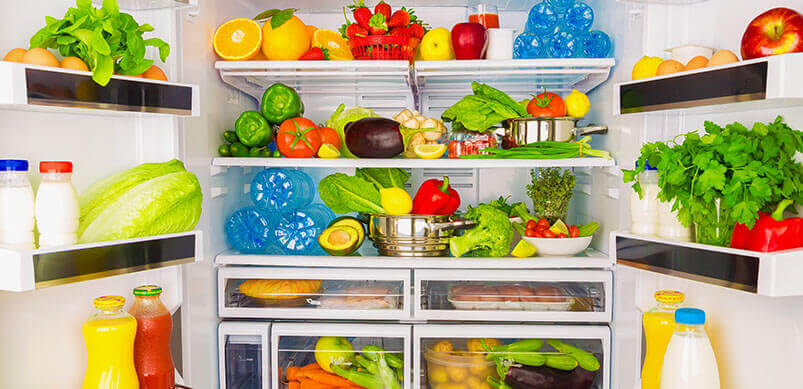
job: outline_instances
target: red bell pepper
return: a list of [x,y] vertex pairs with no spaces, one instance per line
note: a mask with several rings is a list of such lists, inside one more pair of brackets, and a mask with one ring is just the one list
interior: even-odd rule
[[797,217],[783,219],[783,211],[794,202],[790,200],[782,200],[772,214],[759,212],[759,217],[752,229],[748,229],[745,224],[737,224],[734,229],[731,242],[731,248],[745,249],[753,251],[768,252],[798,248],[803,247],[803,218]]
[[419,188],[413,200],[412,214],[435,215],[446,215],[454,213],[460,205],[460,199],[458,194],[454,189],[449,186],[449,181],[448,176],[444,175],[444,180],[431,179],[424,182]]

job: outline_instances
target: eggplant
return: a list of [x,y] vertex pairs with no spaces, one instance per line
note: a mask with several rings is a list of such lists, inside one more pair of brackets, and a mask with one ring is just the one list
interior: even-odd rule
[[360,158],[390,158],[400,155],[404,150],[404,140],[399,128],[400,124],[394,120],[378,117],[369,117],[348,123],[344,128],[345,140],[348,150],[356,156]]
[[545,366],[540,366],[536,367],[521,365],[513,365],[508,368],[504,380],[509,386],[515,389],[589,389],[592,387],[596,373],[579,368],[569,371],[556,369]]

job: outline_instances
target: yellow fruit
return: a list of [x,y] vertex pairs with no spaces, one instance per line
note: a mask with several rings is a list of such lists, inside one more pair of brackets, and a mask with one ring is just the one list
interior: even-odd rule
[[487,361],[485,357],[481,356],[472,357],[471,365],[469,366],[469,370],[471,374],[476,375],[480,375],[484,373],[487,369]]
[[321,146],[318,152],[318,158],[327,158],[329,159],[338,158],[341,156],[340,152],[336,147],[332,145],[327,143],[322,145]]
[[421,144],[414,147],[414,152],[417,157],[424,159],[436,159],[441,158],[445,153],[448,147],[444,144]]
[[739,58],[735,54],[729,50],[724,49],[718,51],[712,56],[707,65],[709,67],[723,65],[738,62]]
[[428,377],[430,382],[435,383],[446,383],[449,379],[448,375],[444,367],[440,366],[428,366]]
[[467,389],[467,386],[463,384],[457,383],[446,383],[438,385],[436,389]]
[[707,66],[709,59],[703,56],[696,56],[689,61],[684,68],[684,70],[688,71],[689,70],[693,70],[703,68]]
[[461,366],[448,365],[450,366],[446,366],[446,371],[451,381],[457,383],[464,381],[468,376],[468,370]]
[[76,57],[65,57],[60,63],[60,67],[67,69],[83,71],[87,71],[89,70],[86,64],[80,59]]
[[258,50],[256,54],[247,60],[252,61],[266,61],[267,59],[260,49]]
[[27,53],[27,50],[20,48],[16,48],[11,50],[10,50],[3,59],[3,61],[22,63],[24,55]]
[[482,346],[483,340],[485,344],[490,348],[494,346],[501,345],[501,343],[498,339],[492,338],[470,338],[467,342],[467,347],[468,351],[473,352],[486,352],[485,348]]
[[485,377],[469,377],[466,381],[465,385],[470,389],[492,389],[492,387],[485,381]]
[[25,53],[22,60],[23,63],[28,64],[46,66],[57,67],[61,66],[58,60],[52,53],[47,50],[43,48],[34,48]]
[[589,112],[590,108],[590,102],[589,98],[585,94],[581,92],[574,88],[571,93],[564,99],[565,104],[567,108],[567,112],[568,116],[578,118],[582,118]]
[[451,342],[447,340],[442,340],[444,341],[439,341],[439,342],[432,346],[431,350],[434,352],[450,352],[454,350]]
[[656,71],[656,75],[660,76],[662,75],[666,75],[679,72],[684,70],[684,65],[678,61],[670,59],[662,62],[659,66]]
[[455,59],[455,55],[452,44],[451,37],[451,33],[448,29],[440,27],[442,28],[434,28],[425,34],[419,46],[421,59],[424,60],[450,60]]
[[567,225],[561,220],[558,220],[548,229],[552,232],[557,235],[561,233],[568,235],[569,233]]
[[524,240],[520,240],[518,244],[514,248],[511,253],[512,256],[519,258],[525,258],[530,257],[536,254],[537,249],[530,244]]
[[311,40],[304,24],[297,16],[293,16],[277,28],[273,30],[270,19],[264,23],[262,28],[263,36],[262,50],[264,55],[270,60],[298,60],[310,47]]
[[663,59],[659,57],[652,57],[644,56],[634,65],[632,73],[632,79],[636,80],[653,77],[656,75],[658,68],[663,61]]
[[334,31],[325,29],[316,29],[313,35],[312,42],[312,46],[328,50],[328,55],[331,60],[352,60],[353,58],[348,42],[338,33]]
[[214,50],[220,57],[226,60],[246,60],[252,57],[259,51],[262,46],[263,38],[262,30],[257,22],[253,20],[244,18],[239,18],[228,21],[219,27],[215,33],[213,41]]
[[167,81],[167,78],[165,74],[162,70],[162,69],[155,65],[153,65],[141,75],[147,79],[151,79]]
[[408,214],[411,212],[413,204],[410,196],[403,188],[386,188],[380,190],[381,204],[388,215],[401,215]]

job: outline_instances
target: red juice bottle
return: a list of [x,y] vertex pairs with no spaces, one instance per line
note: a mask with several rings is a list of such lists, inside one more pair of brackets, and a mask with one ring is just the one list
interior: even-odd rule
[[174,378],[174,368],[170,348],[170,340],[172,329],[172,318],[170,313],[161,301],[160,296],[162,291],[161,287],[153,285],[147,285],[134,288],[135,302],[128,312],[137,320],[137,330],[134,345],[134,362],[139,381],[140,389],[173,389],[175,385]]

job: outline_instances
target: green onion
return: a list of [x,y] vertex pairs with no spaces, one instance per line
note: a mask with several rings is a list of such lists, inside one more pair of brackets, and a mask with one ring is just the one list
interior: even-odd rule
[[590,136],[587,136],[578,141],[572,142],[544,141],[527,144],[516,148],[508,149],[504,149],[486,148],[481,150],[490,154],[466,155],[459,156],[460,158],[473,159],[560,159],[589,157],[598,157],[607,159],[611,159],[610,153],[606,151],[594,149],[589,145]]

